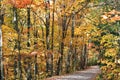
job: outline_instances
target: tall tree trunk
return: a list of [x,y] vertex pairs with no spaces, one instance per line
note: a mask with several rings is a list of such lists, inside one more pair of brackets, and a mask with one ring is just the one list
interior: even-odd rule
[[2,25],[4,21],[4,14],[2,12],[1,5],[1,1],[3,0],[0,0],[0,76],[1,80],[2,80],[6,79],[4,77],[4,72],[3,59],[2,46]]
[[32,80],[31,67],[31,63],[30,59],[31,61],[30,57],[28,57],[28,61],[27,66],[28,64],[27,71],[27,80]]
[[[37,48],[38,41],[37,40],[38,36],[38,32],[37,28],[35,24],[36,20],[36,16],[34,14],[34,48],[35,50],[39,48]],[[34,57],[34,80],[38,79],[37,78],[38,70],[37,58],[37,54],[35,54]]]
[[73,59],[73,63],[72,61],[73,68],[72,66],[74,72],[75,71],[76,71],[77,64],[78,60],[77,55],[77,49],[76,44],[74,48]]
[[37,55],[34,55],[34,60],[35,58],[34,63],[34,80],[38,79],[37,78],[37,76],[36,76],[38,73],[38,68],[37,59]]
[[81,69],[85,69],[86,67],[86,61],[87,55],[86,57],[87,53],[87,48],[86,44],[83,44],[81,57]]
[[19,80],[22,80],[22,70],[21,61],[21,57],[20,53],[21,49],[21,34],[19,30],[18,37],[18,74]]
[[73,55],[73,59],[74,61],[74,56],[75,56],[74,52],[73,43],[74,33],[75,21],[75,15],[73,10],[72,17],[72,22],[71,31],[71,35],[70,46],[68,54],[67,58],[68,56],[67,62],[66,73],[69,73],[70,71],[70,67],[74,65],[70,65],[70,61],[72,61],[70,59]]
[[14,80],[18,79],[17,78],[17,60],[15,56],[14,61]]
[[61,74],[62,70],[63,57],[64,49],[64,42],[65,36],[66,32],[65,34],[66,28],[66,24],[67,18],[65,14],[64,15],[62,19],[62,37],[60,45],[60,52],[61,56],[59,57],[57,69],[57,74],[56,72],[57,75]]
[[84,61],[83,59],[84,55],[83,57],[84,49],[84,45],[82,45],[80,56],[80,69],[84,69]]
[[[28,40],[27,38],[27,47],[30,48],[30,30],[31,24],[30,20],[31,22],[30,15],[30,7],[28,7],[27,10],[27,30],[28,28],[27,36]],[[29,56],[28,61],[29,59],[28,63],[27,74],[27,80],[32,80],[31,69],[31,65],[30,60],[31,60]]]
[[[61,29],[58,25],[58,36],[59,34],[58,38],[59,46],[58,50],[58,54],[60,54],[61,46],[60,48],[61,42]],[[60,62],[60,56],[57,63],[56,61],[57,68],[55,74],[58,75],[59,75],[59,70],[60,66],[59,68]]]
[[[52,52],[53,52],[54,46],[54,18],[55,6],[55,0],[53,0],[53,6],[52,19],[52,30],[51,37],[52,35],[51,48]],[[51,67],[51,75],[53,75],[53,57],[52,55],[51,62],[52,60]]]
[[17,67],[18,65],[18,70],[17,75],[18,73],[18,79],[21,80],[22,80],[22,75],[21,62],[21,58],[20,51],[21,45],[20,47],[21,42],[20,29],[19,31],[18,24],[18,19],[17,8],[13,7],[14,21],[14,27],[15,29],[18,33],[18,47],[17,45],[18,51],[18,60]]
[[52,62],[51,59],[52,61],[52,56],[51,55],[53,54],[49,55],[50,54],[49,49],[50,51],[50,38],[49,40],[50,36],[50,0],[45,0],[45,5],[46,3],[45,7],[46,13],[45,18],[46,16],[46,48],[47,52],[46,59],[46,71],[48,74],[48,76],[52,76],[51,73],[52,69],[51,66]]
[[84,37],[84,32],[82,38],[83,45],[82,43],[80,50],[81,48],[80,55],[80,69],[84,69],[84,51],[85,45],[84,47],[85,42]]
[[72,46],[76,44],[73,44],[74,34],[75,22],[75,14],[74,9],[72,15],[72,20],[71,33],[71,44],[72,48],[71,46],[72,54],[72,59],[73,57],[72,66],[73,71],[75,71],[76,63],[76,55],[77,57],[76,52],[76,46]]
[[27,26],[28,30],[27,35],[28,38],[27,43],[27,47],[30,47],[30,26],[31,28],[30,24],[31,26],[30,21],[30,7],[28,7],[27,10]]
[[4,80],[4,72],[3,63],[3,59],[2,46],[2,33],[1,26],[1,22],[0,25],[0,74],[1,80]]
[[50,10],[49,6],[50,8],[49,4],[50,6],[50,1],[48,0],[45,2],[46,6],[45,4],[46,16],[45,14],[46,20],[46,49],[49,50],[50,48],[49,42],[49,38],[50,28],[49,30],[50,26]]
[[87,44],[85,42],[84,49],[84,68],[88,67],[87,66]]
[[52,30],[51,37],[52,35],[51,47],[51,48],[53,52],[54,44],[54,18],[55,6],[55,0],[53,0],[53,7],[52,20]]

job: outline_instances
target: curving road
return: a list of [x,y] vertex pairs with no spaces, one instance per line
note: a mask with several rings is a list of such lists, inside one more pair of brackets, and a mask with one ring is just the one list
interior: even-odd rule
[[47,79],[44,80],[95,80],[96,76],[100,73],[100,69],[99,66],[91,66],[87,69],[82,71],[78,71],[72,74],[61,76],[57,76]]

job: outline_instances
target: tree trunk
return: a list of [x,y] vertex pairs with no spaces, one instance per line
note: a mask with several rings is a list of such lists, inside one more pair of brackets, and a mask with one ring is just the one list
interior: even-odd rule
[[71,46],[72,53],[72,57],[73,59],[72,64],[72,68],[74,72],[76,68],[76,57],[77,59],[76,55],[77,57],[76,52],[76,46],[72,46],[76,44],[73,44],[74,34],[75,22],[75,14],[74,9],[72,15],[72,20],[71,33],[71,41],[72,45],[71,43],[72,47]]
[[21,62],[21,57],[20,52],[21,48],[20,43],[21,45],[21,38],[20,34],[21,34],[19,29],[18,26],[18,19],[17,8],[13,7],[14,19],[14,27],[17,32],[18,32],[18,47],[17,45],[18,51],[18,60],[17,67],[18,65],[18,70],[17,75],[18,73],[18,79],[21,80],[22,80],[22,75]]
[[[52,33],[51,34],[52,38],[51,41],[52,39],[51,44],[51,49],[53,53],[54,47],[54,18],[55,6],[55,0],[53,0],[53,7],[52,20]],[[53,74],[53,55],[51,59],[52,60],[51,67],[51,77]]]
[[1,25],[0,27],[0,74],[1,80],[4,80],[4,70],[3,63],[3,59],[2,46],[2,34]]
[[[27,30],[28,28],[27,35],[27,39],[28,37],[27,42],[27,47],[30,48],[30,30],[31,24],[30,20],[31,22],[30,15],[30,7],[28,7],[27,10]],[[27,73],[27,80],[32,80],[31,69],[30,57],[28,58],[29,62],[28,60]]]
[[74,63],[75,54],[74,51],[73,43],[74,33],[75,21],[75,15],[73,10],[72,17],[72,22],[71,31],[71,35],[70,48],[68,54],[67,58],[68,56],[67,62],[66,73],[69,73],[70,71],[70,67],[74,65],[70,65],[71,61],[70,63],[70,59],[73,55],[73,62],[71,63]]
[[78,60],[77,55],[77,51],[76,44],[74,48],[73,60],[72,65],[74,66],[72,67],[74,72],[75,70],[76,72],[76,68]]
[[88,58],[87,53],[87,45],[85,43],[84,48],[84,68],[88,67],[87,66],[87,56]]
[[[38,30],[35,24],[37,23],[35,23],[36,21],[36,16],[34,14],[34,25],[33,23],[34,27],[34,48],[35,50],[39,48],[37,46],[38,42],[37,40],[38,36]],[[38,70],[37,58],[37,54],[35,54],[34,57],[34,80],[38,79],[37,78]]]
[[49,0],[45,1],[46,6],[45,4],[46,16],[45,14],[46,20],[46,48],[47,52],[46,59],[46,71],[48,74],[48,76],[52,76],[52,72],[53,70],[51,66],[52,64],[52,55],[53,54],[49,55],[50,45],[50,38],[49,40],[50,36],[50,1]]
[[17,60],[15,56],[14,61],[14,80],[18,79],[17,78]]
[[31,61],[29,60],[31,60],[29,56],[28,61],[27,65],[28,63],[27,73],[27,80],[32,80],[31,67]]
[[1,80],[2,80],[6,79],[4,77],[4,72],[3,59],[2,46],[2,25],[4,22],[4,14],[2,12],[1,5],[1,1],[3,0],[0,0],[0,76]]
[[30,47],[30,26],[31,28],[30,23],[30,8],[28,6],[27,11],[27,26],[28,30],[27,35],[28,38],[27,43],[27,47]]
[[64,42],[65,36],[66,32],[65,34],[66,28],[66,23],[67,19],[66,21],[66,15],[64,14],[62,21],[62,37],[60,45],[60,52],[61,56],[59,57],[57,69],[57,74],[56,72],[57,75],[61,74],[62,70],[63,57],[64,49]]
[[36,76],[38,73],[38,68],[37,59],[37,55],[35,55],[34,58],[35,58],[34,63],[34,80],[38,79],[37,78],[37,76]]
[[86,44],[84,44],[82,49],[81,60],[81,69],[85,69],[86,68],[86,64],[87,52],[87,48]]
[[55,0],[53,0],[53,7],[52,20],[52,30],[51,37],[52,35],[51,47],[51,48],[53,52],[54,44],[54,18],[55,6]]
[[49,4],[50,6],[50,1],[49,0],[44,3],[46,3],[45,7],[46,13],[45,18],[46,16],[46,49],[49,50],[50,49],[49,42],[49,38],[50,28],[49,30],[50,26],[50,11]]

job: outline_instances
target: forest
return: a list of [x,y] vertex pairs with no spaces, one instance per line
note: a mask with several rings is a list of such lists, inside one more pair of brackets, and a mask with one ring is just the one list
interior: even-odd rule
[[101,73],[97,76],[96,80],[120,80],[120,0],[0,0],[0,80],[44,80],[49,77],[62,75],[67,74],[86,69],[88,67],[93,65],[97,65],[100,67]]

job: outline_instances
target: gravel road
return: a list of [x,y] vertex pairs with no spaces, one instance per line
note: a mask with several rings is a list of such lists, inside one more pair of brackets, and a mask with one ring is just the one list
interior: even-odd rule
[[96,77],[100,72],[99,66],[90,66],[89,68],[82,71],[78,71],[72,74],[65,75],[61,76],[55,76],[51,78],[45,79],[46,80],[95,80]]

